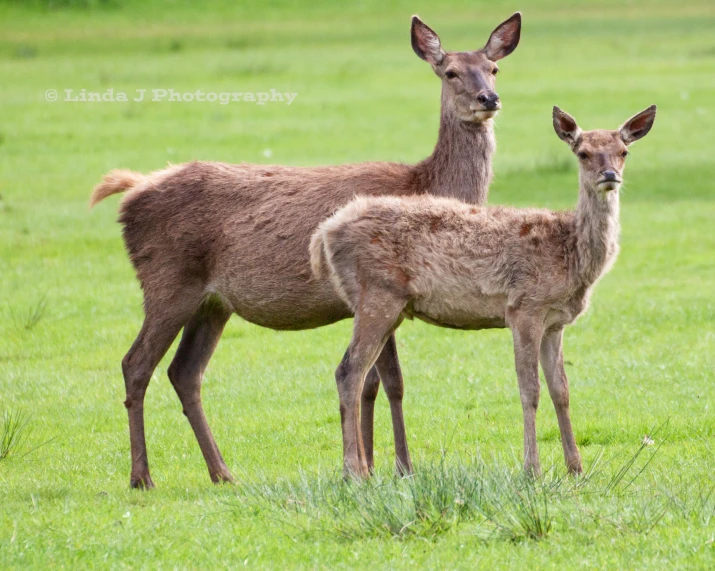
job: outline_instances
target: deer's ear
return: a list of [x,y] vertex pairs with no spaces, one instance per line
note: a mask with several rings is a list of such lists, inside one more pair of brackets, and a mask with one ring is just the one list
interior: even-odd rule
[[418,56],[422,59],[433,65],[439,65],[444,59],[445,53],[442,49],[439,37],[434,31],[421,21],[417,15],[412,17],[411,32],[411,42],[413,49]]
[[492,33],[484,49],[486,55],[491,61],[496,61],[505,57],[513,52],[518,45],[520,39],[521,23],[521,13],[517,12],[497,27]]
[[578,126],[575,120],[567,113],[563,111],[558,107],[554,105],[553,110],[553,124],[556,134],[572,148],[577,144],[581,136],[582,131]]
[[628,145],[643,137],[649,132],[653,125],[656,114],[656,105],[651,105],[650,107],[629,119],[626,123],[619,128],[621,138],[626,145]]

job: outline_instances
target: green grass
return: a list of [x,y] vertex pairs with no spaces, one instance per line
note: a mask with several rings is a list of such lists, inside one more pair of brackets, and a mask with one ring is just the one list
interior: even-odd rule
[[[712,568],[715,564],[715,397],[715,161],[715,7],[711,2],[550,0],[523,5],[481,1],[310,3],[284,1],[223,3],[40,0],[0,3],[0,409],[3,452],[0,462],[0,568],[125,567],[398,568]],[[550,109],[555,103],[575,116],[583,128],[612,128],[653,102],[660,107],[654,130],[631,150],[622,200],[622,252],[613,270],[597,287],[589,313],[566,331],[565,342],[575,434],[590,473],[581,480],[565,479],[556,418],[545,390],[537,424],[545,477],[533,483],[519,472],[523,431],[509,332],[457,332],[408,322],[397,336],[406,382],[406,423],[418,474],[408,481],[392,479],[393,451],[388,409],[381,395],[376,418],[377,477],[362,487],[341,482],[340,426],[333,373],[349,339],[350,321],[303,333],[276,333],[232,319],[206,374],[203,398],[214,433],[238,486],[211,486],[200,452],[161,363],[148,390],[146,409],[148,450],[156,491],[143,493],[128,490],[129,450],[120,362],[142,323],[141,294],[121,244],[114,197],[89,213],[87,195],[104,172],[120,166],[148,172],[173,162],[196,159],[315,165],[374,160],[416,161],[429,153],[437,135],[439,82],[409,47],[409,15],[417,12],[440,33],[446,49],[476,49],[515,8],[524,10],[521,47],[501,63],[498,87],[505,107],[497,122],[498,150],[491,203],[565,208],[576,203],[576,161],[551,130]],[[47,89],[109,89],[172,88],[183,91],[297,91],[293,105],[46,102]]]

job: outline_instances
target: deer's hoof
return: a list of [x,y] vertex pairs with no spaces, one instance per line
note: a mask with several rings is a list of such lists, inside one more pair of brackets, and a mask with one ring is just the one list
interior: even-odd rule
[[577,463],[575,463],[568,465],[568,471],[571,475],[576,476],[580,475],[583,473],[583,469],[580,461]]
[[131,477],[130,482],[130,487],[133,489],[147,490],[155,488],[155,486],[149,474],[144,475],[146,476],[136,477]]
[[414,474],[414,470],[411,463],[406,464],[406,465],[399,461],[396,461],[396,472],[397,476],[401,478],[410,476]]
[[362,464],[357,466],[344,466],[343,476],[346,481],[363,481],[368,479],[370,475],[370,471],[368,469],[366,464]]
[[216,484],[231,484],[235,483],[235,480],[231,473],[227,470],[221,470],[220,472],[212,473],[210,475],[212,482]]
[[527,476],[535,479],[541,477],[541,469],[539,464],[528,464],[524,466],[524,470]]

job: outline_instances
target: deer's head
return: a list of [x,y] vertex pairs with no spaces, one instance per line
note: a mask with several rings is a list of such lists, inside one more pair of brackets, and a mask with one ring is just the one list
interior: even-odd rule
[[411,38],[413,50],[422,59],[430,63],[437,76],[441,78],[443,83],[443,105],[449,106],[445,111],[450,112],[457,118],[466,122],[481,122],[491,118],[500,110],[501,104],[495,86],[498,69],[496,62],[513,52],[519,43],[521,26],[521,14],[517,12],[493,31],[485,47],[476,51],[466,52],[446,52],[442,49],[440,40],[437,34],[416,16],[412,18]]
[[617,130],[596,130],[583,132],[571,116],[556,106],[553,109],[553,124],[557,135],[568,144],[579,159],[581,185],[587,190],[602,192],[617,190],[622,183],[626,157],[628,153],[627,147],[647,134],[653,125],[656,113],[656,106],[652,105],[645,110],[632,117]]

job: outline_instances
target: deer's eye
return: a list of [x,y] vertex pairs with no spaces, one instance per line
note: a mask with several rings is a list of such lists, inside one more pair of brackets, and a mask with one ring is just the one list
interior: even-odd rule
[[452,70],[449,70],[445,72],[445,76],[450,79],[457,77],[457,73]]
[[497,75],[497,74],[499,71],[499,69],[495,67],[492,71],[492,75]]
[[578,153],[578,158],[582,160],[585,160],[589,158],[589,154],[583,151]]
[[628,156],[629,152],[626,150],[622,152],[621,155],[624,158]]

